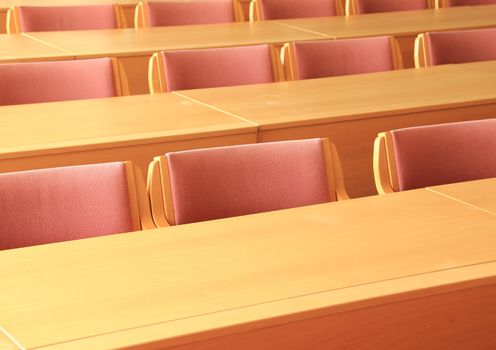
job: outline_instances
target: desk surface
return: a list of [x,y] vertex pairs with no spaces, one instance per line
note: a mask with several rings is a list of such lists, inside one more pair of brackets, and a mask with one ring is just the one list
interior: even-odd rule
[[349,16],[343,16],[281,20],[273,21],[276,23],[306,30],[337,38],[345,38],[384,35],[405,36],[431,31],[441,31],[490,27],[496,27],[496,5],[487,5],[483,6],[472,6],[445,8],[436,10],[432,9],[427,10],[380,13]]
[[322,35],[269,22],[265,21],[254,23],[245,22],[204,25],[196,25],[148,28],[138,31],[133,29],[54,32],[25,33],[24,35],[29,36],[72,53],[78,57],[86,57],[110,55],[115,56],[128,56],[148,54],[160,50],[172,50],[217,47],[263,44],[280,44],[290,41],[315,40],[325,38]]
[[214,136],[234,134],[241,131],[256,132],[256,126],[250,123],[217,111],[172,94],[159,94],[60,102],[0,107],[0,159],[48,153],[72,148],[79,149],[96,149],[110,145],[119,146],[164,141],[184,140],[206,136]]
[[0,63],[27,61],[54,60],[73,59],[74,56],[63,50],[52,47],[21,35],[6,35],[0,34]]
[[468,64],[436,66],[425,69],[410,69],[361,75],[357,75],[245,86],[178,91],[177,94],[183,95],[257,123],[264,130],[344,120],[373,118],[393,114],[442,109],[487,102],[494,102],[496,98],[496,61],[489,61]]
[[492,178],[475,181],[458,183],[454,184],[430,187],[428,189],[467,204],[496,215],[496,178]]
[[193,340],[196,332],[217,330],[236,324],[259,320],[270,322],[275,316],[293,315],[305,308],[318,309],[324,307],[353,307],[353,302],[372,300],[375,296],[393,295],[401,291],[441,286],[452,288],[450,283],[467,281],[496,275],[495,229],[496,217],[436,193],[422,189],[394,194],[174,227],[140,233],[132,233],[0,252],[0,273],[4,287],[0,289],[0,325],[25,348],[63,349],[115,347],[141,343],[159,339],[170,339],[169,345]]

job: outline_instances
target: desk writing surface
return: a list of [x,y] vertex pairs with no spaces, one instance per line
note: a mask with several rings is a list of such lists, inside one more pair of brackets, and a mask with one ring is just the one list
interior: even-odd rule
[[[383,196],[320,205],[142,232],[117,235],[0,252],[0,273],[4,287],[0,289],[0,322],[7,332],[27,349],[142,327],[172,322],[166,333],[172,337],[188,334],[188,326],[174,328],[174,322],[211,314],[223,320],[222,313],[257,305],[270,307],[270,303],[312,294],[351,288],[348,292],[365,285],[443,271],[451,271],[471,265],[482,264],[496,260],[495,243],[496,217],[463,204],[422,189]],[[367,299],[367,295],[358,295],[357,299]],[[403,288],[409,283],[402,281]]]
[[474,181],[457,183],[430,187],[427,189],[454,199],[481,209],[496,215],[496,178],[491,178]]
[[23,152],[35,153],[39,150],[50,148],[92,145],[97,148],[99,144],[112,143],[139,143],[144,140],[165,138],[169,139],[188,138],[211,134],[216,135],[235,133],[243,129],[256,130],[254,125],[172,94],[158,94],[60,102],[7,106],[0,107],[0,159],[7,158],[12,154]]
[[368,14],[349,16],[342,16],[279,20],[273,22],[280,24],[303,29],[337,38],[347,38],[369,36],[390,35],[399,36],[416,35],[423,32],[472,29],[496,26],[496,5],[487,5],[483,6],[469,6],[446,8],[437,10],[433,9]]
[[0,63],[20,62],[27,61],[54,60],[74,59],[74,56],[67,52],[36,41],[19,34],[1,35],[0,33]]
[[150,53],[160,50],[173,50],[230,46],[264,44],[280,44],[294,40],[309,40],[323,38],[323,35],[317,34],[264,21],[255,23],[242,22],[238,23],[230,23],[147,28],[139,31],[131,29],[59,32],[27,33],[24,34],[68,51],[79,57],[112,56],[136,56]]
[[394,71],[277,83],[218,88],[179,91],[178,94],[186,96],[260,124],[260,130],[266,130],[283,127],[293,127],[320,122],[347,120],[351,118],[374,118],[394,113],[453,108],[457,106],[477,103],[494,103],[496,99],[496,60],[458,65],[447,65],[418,69],[409,69]]

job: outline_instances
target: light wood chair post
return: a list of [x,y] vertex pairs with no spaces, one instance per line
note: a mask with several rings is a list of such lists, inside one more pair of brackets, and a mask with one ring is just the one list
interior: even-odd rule
[[350,198],[347,193],[345,187],[343,173],[341,164],[340,159],[335,145],[326,138],[322,138],[323,151],[325,160],[326,170],[328,183],[329,195],[329,200],[332,201],[346,200]]
[[113,6],[115,14],[117,28],[121,29],[122,28],[126,28],[127,26],[127,21],[122,8],[121,5],[117,4],[114,4]]
[[297,80],[296,68],[295,64],[295,60],[294,43],[285,43],[281,50],[281,60],[286,81],[290,81]]
[[251,0],[250,4],[249,5],[249,21],[252,22],[259,21],[264,19],[261,11],[261,7],[260,0]]
[[415,40],[414,53],[415,67],[418,68],[424,67],[431,66],[428,43],[425,32],[424,34],[419,34]]
[[162,93],[167,92],[166,77],[165,78],[164,63],[163,56],[158,51],[151,56],[149,63],[148,77],[150,94]]
[[385,132],[378,135],[374,142],[373,167],[375,184],[379,194],[385,194],[395,192],[399,190],[399,186],[396,163],[394,153],[392,138],[390,132]]
[[7,11],[6,28],[7,34],[17,34],[21,33],[20,19],[19,8],[14,6]]
[[140,1],[136,6],[135,11],[134,22],[134,26],[136,30],[137,30],[148,27],[148,16],[146,12],[146,8],[145,3],[144,1]]
[[275,82],[284,81],[285,79],[285,75],[280,57],[281,53],[274,45],[269,45],[269,49],[274,80]]
[[128,187],[128,191],[130,203],[133,231],[152,229],[157,227],[153,223],[150,211],[149,201],[147,196],[143,177],[139,169],[131,162],[124,162],[126,169]]
[[243,8],[241,2],[238,0],[233,0],[233,8],[234,18],[235,22],[244,22],[245,20],[245,16]]

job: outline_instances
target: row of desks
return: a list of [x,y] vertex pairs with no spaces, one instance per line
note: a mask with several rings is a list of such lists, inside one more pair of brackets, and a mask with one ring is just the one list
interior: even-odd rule
[[432,31],[483,28],[496,26],[496,5],[460,7],[442,9],[359,15],[272,21],[232,23],[195,26],[159,27],[136,31],[132,29],[28,33],[18,36],[0,35],[0,62],[5,62],[47,59],[79,59],[97,57],[118,57],[128,77],[132,94],[146,93],[148,89],[147,75],[148,61],[152,53],[161,50],[173,50],[260,44],[272,44],[279,46],[286,42],[328,39],[337,39],[381,35],[393,35],[398,38],[406,67],[413,67],[413,41],[418,33]]
[[130,349],[297,349],[316,348],[357,349],[491,349],[496,347],[494,328],[496,321],[496,178],[392,194],[173,227],[0,252],[0,327],[0,348],[58,350],[123,348]]
[[319,137],[328,137],[337,145],[340,154],[348,191],[353,198],[375,194],[372,167],[373,140],[379,132],[403,127],[496,117],[496,61],[483,62],[376,73],[371,74],[234,87],[180,91],[170,94],[149,95],[0,107],[0,168],[2,172],[58,166],[132,159],[145,173],[148,164],[154,156],[170,151],[235,144]]

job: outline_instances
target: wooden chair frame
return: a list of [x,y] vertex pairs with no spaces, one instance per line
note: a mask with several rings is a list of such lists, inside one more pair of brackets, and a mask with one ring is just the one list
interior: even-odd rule
[[428,43],[427,36],[426,38],[426,33],[422,33],[417,36],[415,40],[414,49],[414,55],[415,67],[418,68],[432,66],[430,55],[430,49]]
[[[137,30],[149,27],[149,22],[148,18],[149,18],[147,11],[147,7],[145,5],[147,1],[140,1],[135,9],[134,22],[134,26],[136,30]],[[239,0],[232,0],[233,6],[233,11],[235,22],[241,22],[245,20],[245,18],[242,6]]]
[[[356,0],[344,0],[346,1],[345,6],[345,11],[347,16],[352,15],[358,15],[358,6]],[[437,8],[436,1],[438,0],[426,0],[427,8],[432,9]]]
[[[20,20],[19,7],[13,6],[7,11],[7,17],[6,21],[7,33],[10,34],[18,34],[23,32],[21,26]],[[122,28],[126,28],[127,25],[125,16],[121,6],[118,4],[113,4],[115,14],[116,24],[118,29]]]
[[[297,74],[295,52],[295,42],[287,43],[282,46],[280,57],[286,81],[290,81],[297,80]],[[397,41],[393,36],[389,36],[392,57],[394,70],[403,69],[403,62],[401,52],[399,45]],[[348,39],[341,39],[344,40],[350,40]]]
[[374,142],[373,167],[375,184],[378,192],[380,195],[399,191],[399,184],[397,170],[392,138],[392,134],[389,132],[382,132],[384,133],[379,133]]
[[117,96],[126,96],[130,95],[129,85],[126,73],[124,68],[118,58],[111,57],[113,69],[114,77],[114,82]]
[[130,202],[132,226],[134,231],[145,230],[156,228],[151,217],[150,205],[143,176],[139,168],[129,161],[124,162],[126,172],[129,198]]
[[[152,215],[154,222],[157,227],[163,227],[175,225],[175,217],[172,192],[171,188],[169,167],[165,156],[158,156],[149,164],[147,183],[147,188],[150,200]],[[326,138],[322,138],[322,145],[323,149],[329,194],[329,201],[345,200],[350,199],[345,189],[341,163],[335,145]]]
[[[265,20],[262,10],[263,4],[262,6],[263,0],[251,0],[249,6],[249,21],[252,22],[263,20]],[[336,14],[339,16],[344,16],[345,14],[344,0],[336,0],[335,3],[336,10]]]
[[[163,57],[160,52],[155,52],[152,56],[149,61],[148,80],[149,84],[149,88],[150,94],[170,92],[168,87],[166,74],[164,68],[164,62]],[[277,48],[273,45],[269,45],[273,76],[275,82],[284,81],[284,73]]]

